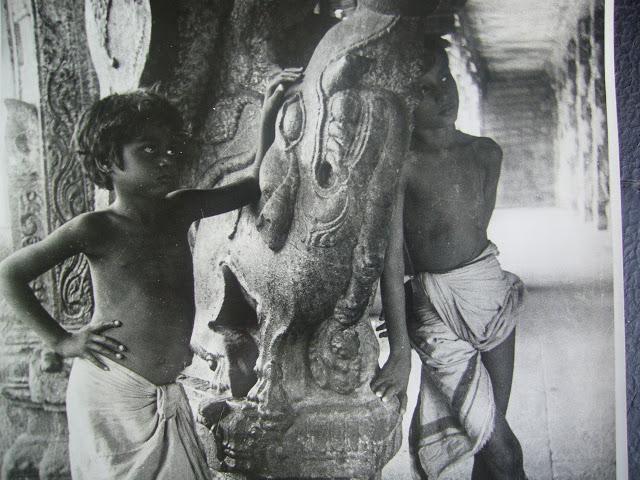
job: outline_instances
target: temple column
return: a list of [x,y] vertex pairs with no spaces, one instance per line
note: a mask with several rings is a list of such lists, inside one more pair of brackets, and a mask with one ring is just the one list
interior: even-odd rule
[[[8,164],[12,247],[16,249],[38,241],[76,215],[93,208],[92,186],[83,179],[80,165],[75,163],[68,146],[77,115],[96,95],[97,91],[86,53],[82,3],[70,0],[53,2],[39,1],[11,1],[3,4],[7,22],[3,34],[8,40],[14,98],[6,99],[7,121],[5,132],[5,151]],[[63,362],[46,350],[33,334],[22,325],[5,306],[0,309],[4,326],[0,362],[1,401],[9,414],[2,429],[0,443],[6,447],[2,467],[2,478],[69,478],[64,398],[70,364]],[[67,328],[72,330],[80,327],[88,321],[92,308],[91,288],[86,260],[77,256],[31,283],[32,287],[47,310]]]
[[603,28],[604,5],[602,0],[595,0],[575,12],[578,19],[566,25],[567,33],[562,49],[565,53],[558,63],[555,76],[556,101],[558,110],[556,140],[557,174],[556,191],[559,206],[573,208],[586,222],[593,223],[597,229],[607,229],[609,224],[609,174],[604,77],[604,35]]

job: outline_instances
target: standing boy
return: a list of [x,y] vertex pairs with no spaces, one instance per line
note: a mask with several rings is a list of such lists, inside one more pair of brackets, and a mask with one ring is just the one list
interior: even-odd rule
[[[259,200],[258,173],[262,157],[272,140],[274,119],[282,98],[282,82],[293,82],[302,75],[299,69],[281,71],[266,91],[258,150],[250,177],[227,186],[211,190],[176,190],[184,162],[185,137],[183,121],[177,109],[161,96],[145,91],[110,96],[96,102],[81,116],[74,135],[73,144],[88,176],[99,186],[114,191],[115,201],[104,210],[82,214],[60,227],[39,243],[15,252],[0,264],[0,289],[21,320],[33,329],[48,346],[65,358],[75,358],[66,395],[70,437],[69,446],[73,479],[204,479],[210,476],[203,450],[195,433],[192,415],[182,387],[174,381],[191,359],[190,342],[194,316],[192,259],[187,239],[188,227],[199,218],[220,214]],[[78,332],[67,332],[39,303],[27,283],[69,257],[81,253],[87,257],[91,270],[95,309],[91,322]]]
[[[406,323],[411,343],[423,362],[421,389],[410,432],[410,448],[416,476],[436,480],[446,468],[471,455],[475,455],[472,479],[525,479],[521,447],[505,418],[510,393],[514,360],[515,312],[520,305],[523,286],[518,277],[502,270],[496,258],[499,250],[487,239],[487,229],[495,204],[502,154],[501,149],[493,140],[464,134],[454,128],[458,110],[457,88],[448,67],[448,59],[442,40],[431,40],[432,67],[420,80],[423,98],[415,113],[415,131],[410,155],[401,175],[381,291],[391,349],[404,338],[405,298],[402,286],[406,260],[408,270],[414,273]],[[394,373],[400,380],[389,375],[373,384],[374,390],[385,397],[390,392],[401,394],[405,375],[399,366]]]

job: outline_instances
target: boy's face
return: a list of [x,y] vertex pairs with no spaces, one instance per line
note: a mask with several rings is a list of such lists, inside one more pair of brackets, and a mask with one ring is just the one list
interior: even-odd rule
[[415,112],[416,128],[440,128],[452,125],[457,118],[459,102],[457,87],[449,69],[445,50],[437,53],[434,65],[420,79],[420,88],[422,92],[422,98]]
[[147,196],[161,197],[172,191],[176,190],[179,186],[180,175],[184,162],[183,148],[184,144],[169,126],[147,124],[142,129],[133,139],[123,144],[121,152],[122,158],[122,169],[114,164],[112,171],[112,179],[115,187]]

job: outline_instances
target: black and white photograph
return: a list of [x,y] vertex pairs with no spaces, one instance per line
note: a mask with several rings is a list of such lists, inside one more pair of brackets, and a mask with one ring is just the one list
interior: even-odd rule
[[613,0],[0,0],[0,480],[172,480],[345,479],[364,480],[552,480],[629,478],[626,417],[621,202],[613,63]]

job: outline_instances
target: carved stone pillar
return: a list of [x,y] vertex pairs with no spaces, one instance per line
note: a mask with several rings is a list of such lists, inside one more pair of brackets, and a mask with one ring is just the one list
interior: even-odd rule
[[374,478],[401,445],[399,402],[382,403],[369,388],[377,367],[378,344],[368,320],[368,305],[382,269],[397,174],[408,149],[411,113],[419,94],[414,83],[424,67],[421,15],[435,8],[427,2],[418,12],[413,2],[367,1],[326,33],[308,62],[302,83],[289,92],[276,121],[276,140],[265,158],[261,171],[262,200],[259,205],[199,222],[194,251],[197,313],[194,342],[217,369],[212,375],[204,370],[197,372],[205,380],[227,384],[231,398],[221,402],[218,389],[199,389],[201,421],[211,429],[209,444],[217,470],[271,478]]
[[[84,28],[83,6],[81,0],[60,0],[54,1],[34,0],[36,45],[38,56],[38,71],[41,96],[39,108],[41,127],[43,160],[45,169],[48,222],[49,232],[77,215],[93,208],[93,184],[83,176],[81,167],[70,150],[69,143],[77,118],[82,110],[97,98],[97,86],[86,47],[87,43]],[[54,270],[54,283],[56,290],[54,297],[56,318],[67,328],[78,328],[89,320],[92,310],[92,297],[88,263],[81,255],[67,260]]]
[[577,45],[575,38],[571,38],[564,47],[565,54],[562,59],[559,69],[562,73],[559,77],[559,82],[556,94],[558,113],[556,145],[556,157],[558,161],[558,167],[555,191],[556,201],[559,206],[577,211],[580,197],[580,188],[576,180],[579,176],[579,154],[577,134],[577,64],[576,55]]
[[[92,208],[92,187],[83,178],[80,165],[75,163],[68,147],[76,116],[96,95],[96,84],[87,60],[81,3],[74,0],[7,2],[7,28],[10,40],[16,93],[29,100],[10,99],[5,102],[8,115],[5,144],[9,168],[10,204],[14,249],[36,242],[74,216]],[[9,445],[3,458],[1,478],[69,478],[67,439],[64,402],[69,366],[42,348],[40,342],[4,306],[0,308],[3,319],[3,330],[0,360],[0,390],[8,413],[9,425],[1,431],[3,445]],[[78,328],[88,320],[92,307],[91,289],[86,261],[81,258],[73,258],[31,284],[46,309],[68,329]],[[37,79],[25,74],[37,72]],[[27,51],[28,45],[34,45],[33,51]],[[33,87],[25,84],[35,80]]]

